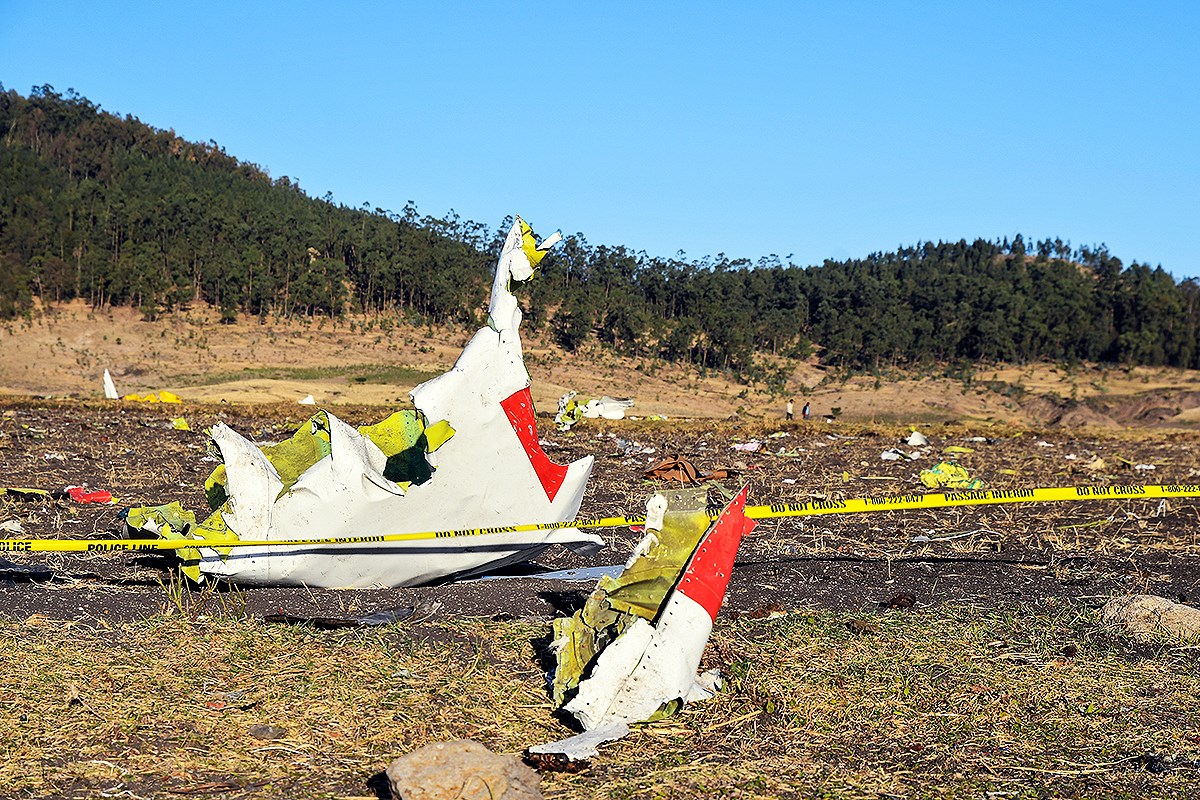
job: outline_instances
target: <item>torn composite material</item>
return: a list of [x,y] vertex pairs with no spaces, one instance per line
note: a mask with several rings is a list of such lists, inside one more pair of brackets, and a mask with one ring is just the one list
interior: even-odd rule
[[[518,330],[522,316],[508,281],[528,279],[557,234],[538,245],[528,225],[518,217],[508,236],[497,266],[490,302],[488,326],[476,332],[450,371],[417,387],[409,394],[422,421],[437,420],[449,437],[423,454],[433,474],[422,482],[395,481],[385,476],[388,458],[366,429],[356,429],[325,412],[328,451],[287,485],[265,452],[223,424],[213,428],[213,437],[224,457],[226,499],[216,523],[196,526],[212,538],[291,539],[318,537],[353,537],[568,521],[577,514],[592,466],[591,455],[566,465],[553,464],[540,447]],[[275,546],[216,549],[199,547],[199,572],[245,584],[326,587],[391,587],[415,585],[531,559],[553,544],[594,551],[603,541],[596,535],[568,528],[548,531],[510,532],[426,540],[327,546]],[[151,514],[151,529],[162,526],[162,517]]]
[[715,521],[708,520],[703,501],[691,503],[687,492],[672,492],[672,502],[657,494],[647,508],[646,534],[619,577],[603,577],[583,608],[572,617],[555,621],[554,629],[557,666],[553,681],[554,699],[580,723],[585,733],[559,742],[529,748],[531,753],[556,754],[575,761],[593,755],[597,745],[626,735],[630,724],[655,719],[675,712],[685,703],[712,697],[715,679],[695,674],[726,591],[740,541],[756,524],[744,515],[747,491],[744,487]]

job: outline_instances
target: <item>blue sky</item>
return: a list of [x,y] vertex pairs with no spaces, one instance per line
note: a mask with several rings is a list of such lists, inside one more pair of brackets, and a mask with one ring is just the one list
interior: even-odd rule
[[643,3],[169,3],[0,0],[0,83],[23,94],[44,82],[196,141],[215,140],[231,154],[297,180],[310,195],[398,210],[410,199],[426,214],[459,213],[495,228],[508,213],[521,213],[540,231],[583,232],[592,244],[621,244],[659,256],[788,257],[802,266],[930,240],[1059,236],[1077,245],[1104,243],[1122,260],[1162,265],[1180,279],[1200,271],[1200,4],[1087,2],[893,3],[839,2]]

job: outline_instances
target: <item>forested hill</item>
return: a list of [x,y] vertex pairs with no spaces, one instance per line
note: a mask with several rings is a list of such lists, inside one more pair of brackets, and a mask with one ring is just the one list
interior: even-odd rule
[[[23,314],[36,294],[46,303],[82,298],[95,305],[127,304],[154,318],[196,301],[216,305],[224,317],[362,313],[406,317],[440,324],[477,322],[506,223],[495,230],[457,218],[422,217],[411,203],[399,212],[310,198],[296,183],[229,155],[214,142],[196,144],[137,120],[108,113],[76,93],[37,87],[27,97],[0,88],[0,318]],[[803,356],[817,343],[826,362],[865,369],[922,362],[1080,360],[1200,367],[1200,287],[1193,279],[1178,284],[1162,268],[1123,264],[1103,247],[1074,249],[1058,240],[928,243],[859,259],[801,268],[768,256],[754,263],[720,257],[692,260],[656,258],[618,246],[591,245],[576,233],[543,262],[544,276],[522,292],[529,322],[548,327],[568,350],[594,337],[621,351],[761,375],[756,354]]]

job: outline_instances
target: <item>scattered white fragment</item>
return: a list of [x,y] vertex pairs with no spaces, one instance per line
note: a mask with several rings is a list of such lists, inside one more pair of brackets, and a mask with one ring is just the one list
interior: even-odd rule
[[308,394],[303,398],[298,401],[298,404],[305,405],[315,405],[316,403],[314,396],[312,394]]
[[925,435],[917,431],[913,431],[907,439],[906,444],[913,447],[923,447],[929,445],[929,441]]
[[106,399],[113,400],[119,399],[119,395],[117,391],[109,370],[106,368],[103,374],[103,380],[104,394]]
[[0,531],[7,533],[18,534],[24,533],[24,530],[19,520],[13,519],[0,523]]
[[1038,440],[1035,444],[1040,447],[1052,448],[1054,445],[1048,442],[1043,440]]
[[1137,464],[1132,468],[1139,471],[1152,471],[1156,470],[1156,465],[1152,464]]
[[530,753],[556,754],[564,756],[570,761],[582,761],[597,755],[597,748],[600,744],[621,739],[628,735],[630,731],[628,724],[620,721],[590,730],[569,738],[556,742],[532,746],[528,749]]

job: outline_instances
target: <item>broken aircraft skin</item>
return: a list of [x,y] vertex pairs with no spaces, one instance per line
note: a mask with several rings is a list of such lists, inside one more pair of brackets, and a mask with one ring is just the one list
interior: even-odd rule
[[658,719],[675,713],[686,703],[711,698],[719,679],[714,674],[696,675],[697,670],[728,585],[738,546],[756,523],[745,516],[747,490],[744,486],[714,522],[705,511],[704,490],[681,490],[652,497],[647,507],[646,535],[631,556],[620,576],[602,578],[583,608],[573,616],[554,621],[554,646],[557,663],[552,682],[554,700],[576,719],[585,732],[562,741],[529,748],[530,754],[563,757],[572,762],[593,756],[599,744],[626,736],[630,724]]
[[214,425],[212,437],[224,460],[206,483],[213,514],[200,524],[177,503],[129,511],[130,532],[198,540],[197,548],[180,552],[190,577],[214,576],[249,585],[291,585],[328,588],[398,587],[422,584],[528,560],[557,544],[592,553],[604,544],[598,536],[571,528],[529,532],[507,532],[425,540],[334,545],[203,547],[202,538],[287,539],[369,536],[571,521],[576,515],[593,465],[592,455],[563,466],[552,462],[539,446],[533,406],[518,331],[522,316],[509,283],[532,278],[539,260],[561,236],[557,233],[538,244],[530,227],[517,217],[498,261],[490,300],[488,325],[474,335],[451,370],[415,388],[410,394],[415,410],[398,412],[377,425],[354,428],[327,412],[316,413],[291,439],[277,445],[259,447],[223,424]]

